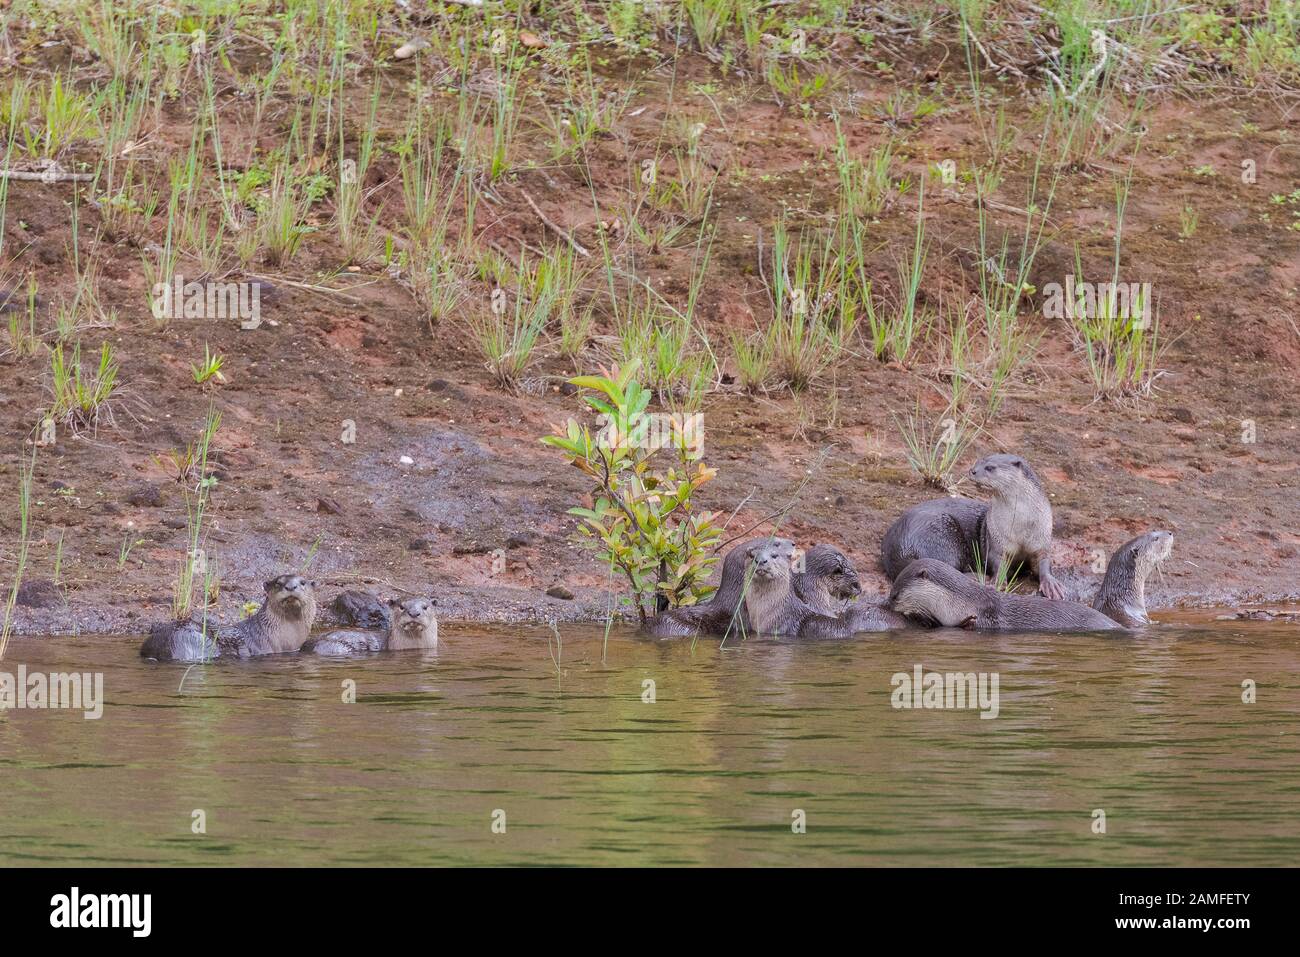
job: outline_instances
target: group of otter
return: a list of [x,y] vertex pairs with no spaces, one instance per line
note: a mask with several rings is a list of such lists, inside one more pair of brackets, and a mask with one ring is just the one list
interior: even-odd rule
[[[992,496],[987,502],[957,496],[927,501],[906,510],[886,532],[881,545],[882,568],[893,584],[884,602],[866,602],[850,559],[832,545],[818,544],[800,556],[793,542],[777,537],[756,538],[732,549],[724,559],[720,586],[707,602],[666,611],[647,622],[644,630],[656,637],[749,633],[833,639],[915,625],[1010,631],[1093,631],[1138,628],[1148,623],[1143,587],[1151,571],[1172,552],[1173,534],[1162,530],[1150,531],[1125,543],[1112,557],[1092,607],[1068,599],[1050,568],[1052,517],[1050,504],[1038,476],[1021,456],[995,453],[982,459],[968,472],[975,485]],[[1038,580],[1040,596],[1013,595],[967,575],[1000,576],[1020,567],[1032,568]]]
[[313,637],[309,634],[317,613],[316,583],[297,575],[282,575],[264,583],[265,598],[258,612],[230,627],[211,630],[191,620],[169,622],[155,626],[141,648],[141,657],[158,660],[196,662],[217,659],[248,658],[297,652],[333,657],[356,657],[376,652],[418,649],[435,650],[439,640],[434,600],[423,598],[388,601],[387,626],[383,632],[337,630]]
[[[850,559],[832,545],[817,544],[801,556],[792,541],[775,537],[756,538],[732,549],[724,558],[720,585],[709,601],[665,611],[645,624],[646,633],[659,638],[753,633],[811,638],[837,638],[916,625],[998,630],[1091,631],[1141,627],[1148,622],[1143,591],[1148,574],[1172,552],[1173,535],[1165,530],[1150,531],[1129,541],[1112,556],[1093,607],[1068,600],[1050,570],[1052,509],[1038,477],[1021,456],[997,454],[982,458],[968,473],[976,486],[992,495],[987,503],[957,496],[924,502],[905,511],[887,531],[882,542],[882,568],[894,584],[883,603],[860,600],[861,587]],[[336,657],[353,657],[386,650],[435,649],[439,637],[432,599],[390,600],[387,632],[337,631],[309,637],[316,613],[315,583],[295,575],[283,575],[265,583],[266,598],[258,612],[233,626],[212,631],[190,620],[155,626],[140,654],[156,660],[197,661],[299,652]],[[1012,595],[963,573],[993,574],[1025,565],[1033,567],[1041,596]]]

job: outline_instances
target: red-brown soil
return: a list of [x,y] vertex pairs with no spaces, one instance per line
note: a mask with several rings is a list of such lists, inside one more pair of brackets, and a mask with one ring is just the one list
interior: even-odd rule
[[[348,298],[298,287],[340,261],[328,228],[310,237],[294,266],[263,301],[263,325],[248,332],[233,322],[176,319],[161,330],[148,312],[138,250],[103,243],[102,296],[119,317],[115,328],[86,333],[83,351],[108,338],[120,353],[123,391],[111,424],[38,450],[30,581],[52,580],[60,540],[62,607],[18,608],[18,628],[27,632],[138,632],[170,612],[171,584],[186,544],[181,489],[154,457],[195,440],[211,401],[222,411],[208,549],[221,568],[220,615],[230,617],[273,574],[309,565],[327,597],[347,586],[435,595],[447,620],[597,618],[609,607],[607,573],[575,540],[570,508],[585,491],[580,475],[537,440],[581,407],[559,384],[572,370],[547,344],[532,393],[508,395],[493,384],[465,329],[454,320],[431,332],[410,295],[375,264],[334,283]],[[1270,197],[1300,188],[1295,102],[1244,95],[1192,102],[1172,98],[1152,104],[1134,176],[1123,245],[1124,275],[1155,284],[1166,348],[1157,396],[1133,407],[1097,402],[1064,322],[1043,319],[1037,301],[1026,306],[1027,321],[1042,335],[1039,356],[967,459],[996,449],[1022,452],[1041,472],[1055,504],[1056,566],[1069,586],[1086,594],[1096,583],[1092,557],[1153,526],[1176,532],[1176,551],[1148,592],[1153,607],[1300,597],[1300,536],[1295,521],[1300,485],[1300,309],[1300,233]],[[705,405],[706,461],[720,471],[702,500],[744,528],[799,495],[784,532],[804,543],[834,541],[855,559],[868,591],[885,587],[875,561],[882,531],[904,507],[933,495],[907,466],[894,418],[922,404],[941,408],[930,362],[909,370],[857,356],[796,400],[787,392],[753,398],[725,385]],[[703,138],[723,170],[713,210],[718,233],[700,312],[715,344],[768,308],[755,265],[755,229],[768,229],[784,205],[809,224],[833,220],[832,122],[780,108],[753,89],[692,93],[691,78],[717,81],[707,60],[686,56],[679,64],[672,108],[722,118]],[[513,253],[554,241],[520,196],[521,184],[551,219],[598,249],[591,195],[574,170],[517,168],[479,217],[483,236]],[[1113,239],[1113,175],[1126,161],[1114,158],[1066,172],[1051,211],[1052,227],[1031,279],[1038,289],[1072,271],[1075,242],[1091,267],[1106,267]],[[34,269],[47,304],[71,290],[69,201],[75,185],[13,182],[5,225],[12,274]],[[16,497],[20,453],[47,395],[48,358],[0,359],[0,532],[7,579],[18,535]],[[658,137],[669,109],[663,77],[640,78],[623,135],[601,140],[592,159],[594,191],[601,203],[616,203],[646,140]],[[933,275],[974,289],[975,216],[970,206],[934,189],[926,201]],[[929,159],[977,157],[979,139],[966,109],[953,107],[924,122],[906,141],[904,171],[917,180]],[[875,262],[882,291],[891,288],[894,257],[912,244],[915,202],[898,204],[881,216]],[[684,293],[690,248],[642,258],[639,265],[665,295]],[[891,134],[869,109],[845,123],[852,146],[864,154]],[[188,373],[206,344],[225,357],[225,385],[196,386]],[[1025,164],[999,191],[1004,203],[1024,203]],[[1190,202],[1201,214],[1195,236],[1179,240],[1179,211]],[[884,101],[895,81],[860,77],[867,102]],[[189,140],[181,120],[159,133],[159,149]],[[81,243],[95,243],[95,215],[82,205]],[[393,164],[379,163],[371,180],[395,191]],[[1256,159],[1258,182],[1240,182],[1240,161]],[[345,419],[356,422],[356,444],[340,442]],[[1257,442],[1242,443],[1242,420],[1254,420]],[[1030,163],[1032,120],[1017,145]],[[118,568],[122,542],[144,539]],[[555,585],[572,591],[572,601],[544,594]],[[504,550],[504,567],[493,573],[495,549]]]

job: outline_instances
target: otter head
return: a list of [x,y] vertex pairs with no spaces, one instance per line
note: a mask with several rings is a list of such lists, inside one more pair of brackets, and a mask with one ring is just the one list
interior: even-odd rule
[[1134,548],[1136,552],[1135,567],[1143,581],[1154,567],[1171,555],[1175,536],[1170,532],[1163,530],[1154,530],[1138,537],[1126,544],[1125,548]]
[[772,583],[789,579],[792,571],[791,563],[795,555],[795,549],[792,544],[784,540],[777,540],[756,548],[751,555],[750,562],[754,581]]
[[911,562],[895,579],[885,606],[900,614],[927,624],[936,624],[952,627],[965,625],[977,615],[978,608],[972,597],[970,587],[973,583],[951,566],[933,559],[918,559]]
[[967,474],[977,487],[1000,497],[1012,497],[1029,492],[1041,495],[1043,490],[1040,479],[1022,456],[1000,453],[986,456],[975,463]]
[[[1144,594],[1144,584],[1151,571],[1171,554],[1174,540],[1173,534],[1164,530],[1154,530],[1133,538],[1120,547],[1112,557],[1107,577],[1114,579],[1111,584],[1116,588],[1128,585],[1140,600]],[[1131,584],[1122,580],[1125,575],[1131,576]],[[1112,567],[1116,570],[1116,575],[1109,574]]]
[[840,550],[830,544],[819,544],[806,551],[804,558],[804,572],[818,583],[818,587],[824,588],[830,597],[847,602],[858,596],[862,590],[853,564]]
[[389,650],[413,648],[436,648],[438,641],[435,601],[431,599],[416,598],[404,600],[394,599],[389,600],[390,624],[388,646]]
[[315,590],[317,583],[306,579],[298,575],[291,574],[279,576],[265,582],[264,587],[266,596],[264,608],[279,618],[288,621],[306,621],[309,628],[316,612]]

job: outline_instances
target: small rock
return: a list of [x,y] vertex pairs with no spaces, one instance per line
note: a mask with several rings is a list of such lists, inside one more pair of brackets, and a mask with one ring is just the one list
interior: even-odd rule
[[32,608],[62,608],[66,603],[62,590],[52,581],[45,579],[36,579],[22,583],[18,589],[16,599],[17,605]]
[[409,59],[421,50],[428,48],[431,44],[427,40],[417,37],[408,41],[394,51],[393,55],[394,59],[401,60]]
[[578,390],[578,386],[566,381],[560,385],[560,393],[567,396],[575,394]]
[[326,514],[335,515],[341,514],[342,509],[337,500],[327,496],[319,496],[316,507],[317,512]]
[[138,507],[159,507],[162,503],[162,494],[161,489],[158,485],[151,483],[143,483],[134,487],[128,494],[126,503]]
[[167,528],[176,529],[185,529],[187,525],[186,521],[176,518],[167,518],[162,521],[162,525]]
[[513,549],[530,546],[534,540],[534,535],[529,532],[521,532],[510,536],[506,542],[506,548]]
[[73,491],[74,487],[70,484],[61,480],[55,479],[50,484],[51,489],[55,491],[61,491],[65,490],[69,491]]
[[575,597],[572,592],[562,585],[554,585],[546,591],[546,596],[564,600],[571,600]]
[[427,387],[430,392],[437,392],[445,390],[450,384],[446,379],[435,379],[430,381]]
[[353,627],[374,628],[386,628],[389,620],[387,606],[371,593],[361,590],[345,590],[335,598],[330,607],[342,624]]
[[408,545],[408,551],[425,552],[430,551],[433,545],[433,540],[426,538],[420,538],[411,541]]
[[486,554],[492,550],[491,546],[478,542],[469,542],[455,545],[453,548],[453,554],[458,555],[471,555]]
[[1189,410],[1182,407],[1177,407],[1170,410],[1171,417],[1177,421],[1190,424],[1195,422],[1195,415]]
[[414,459],[407,455],[402,455],[399,459],[399,463],[405,466],[409,466],[414,464]]

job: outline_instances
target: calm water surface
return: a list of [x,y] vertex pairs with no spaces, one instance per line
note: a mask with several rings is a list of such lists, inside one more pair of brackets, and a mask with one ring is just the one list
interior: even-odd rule
[[[0,669],[103,671],[107,705],[97,722],[76,712],[0,711],[0,863],[178,864],[1051,865],[1280,865],[1300,862],[1300,627],[1206,621],[1164,625],[1143,637],[982,636],[956,631],[913,632],[835,643],[646,641],[596,628],[565,626],[558,669],[544,631],[446,625],[439,655],[389,654],[354,663],[293,657],[186,668],[140,661],[137,638],[14,639]],[[999,673],[1000,715],[983,721],[977,711],[892,709],[890,676],[918,664],[930,671]],[[206,811],[207,834],[190,833],[193,810]],[[1258,702],[1241,703],[1244,679],[1258,682]],[[1106,835],[1092,834],[1093,809],[1106,811]],[[806,813],[807,833],[792,833],[794,810]],[[357,703],[342,702],[345,681],[356,681]],[[505,812],[506,834],[491,831],[496,810]],[[645,680],[654,681],[655,703],[642,702]]]

